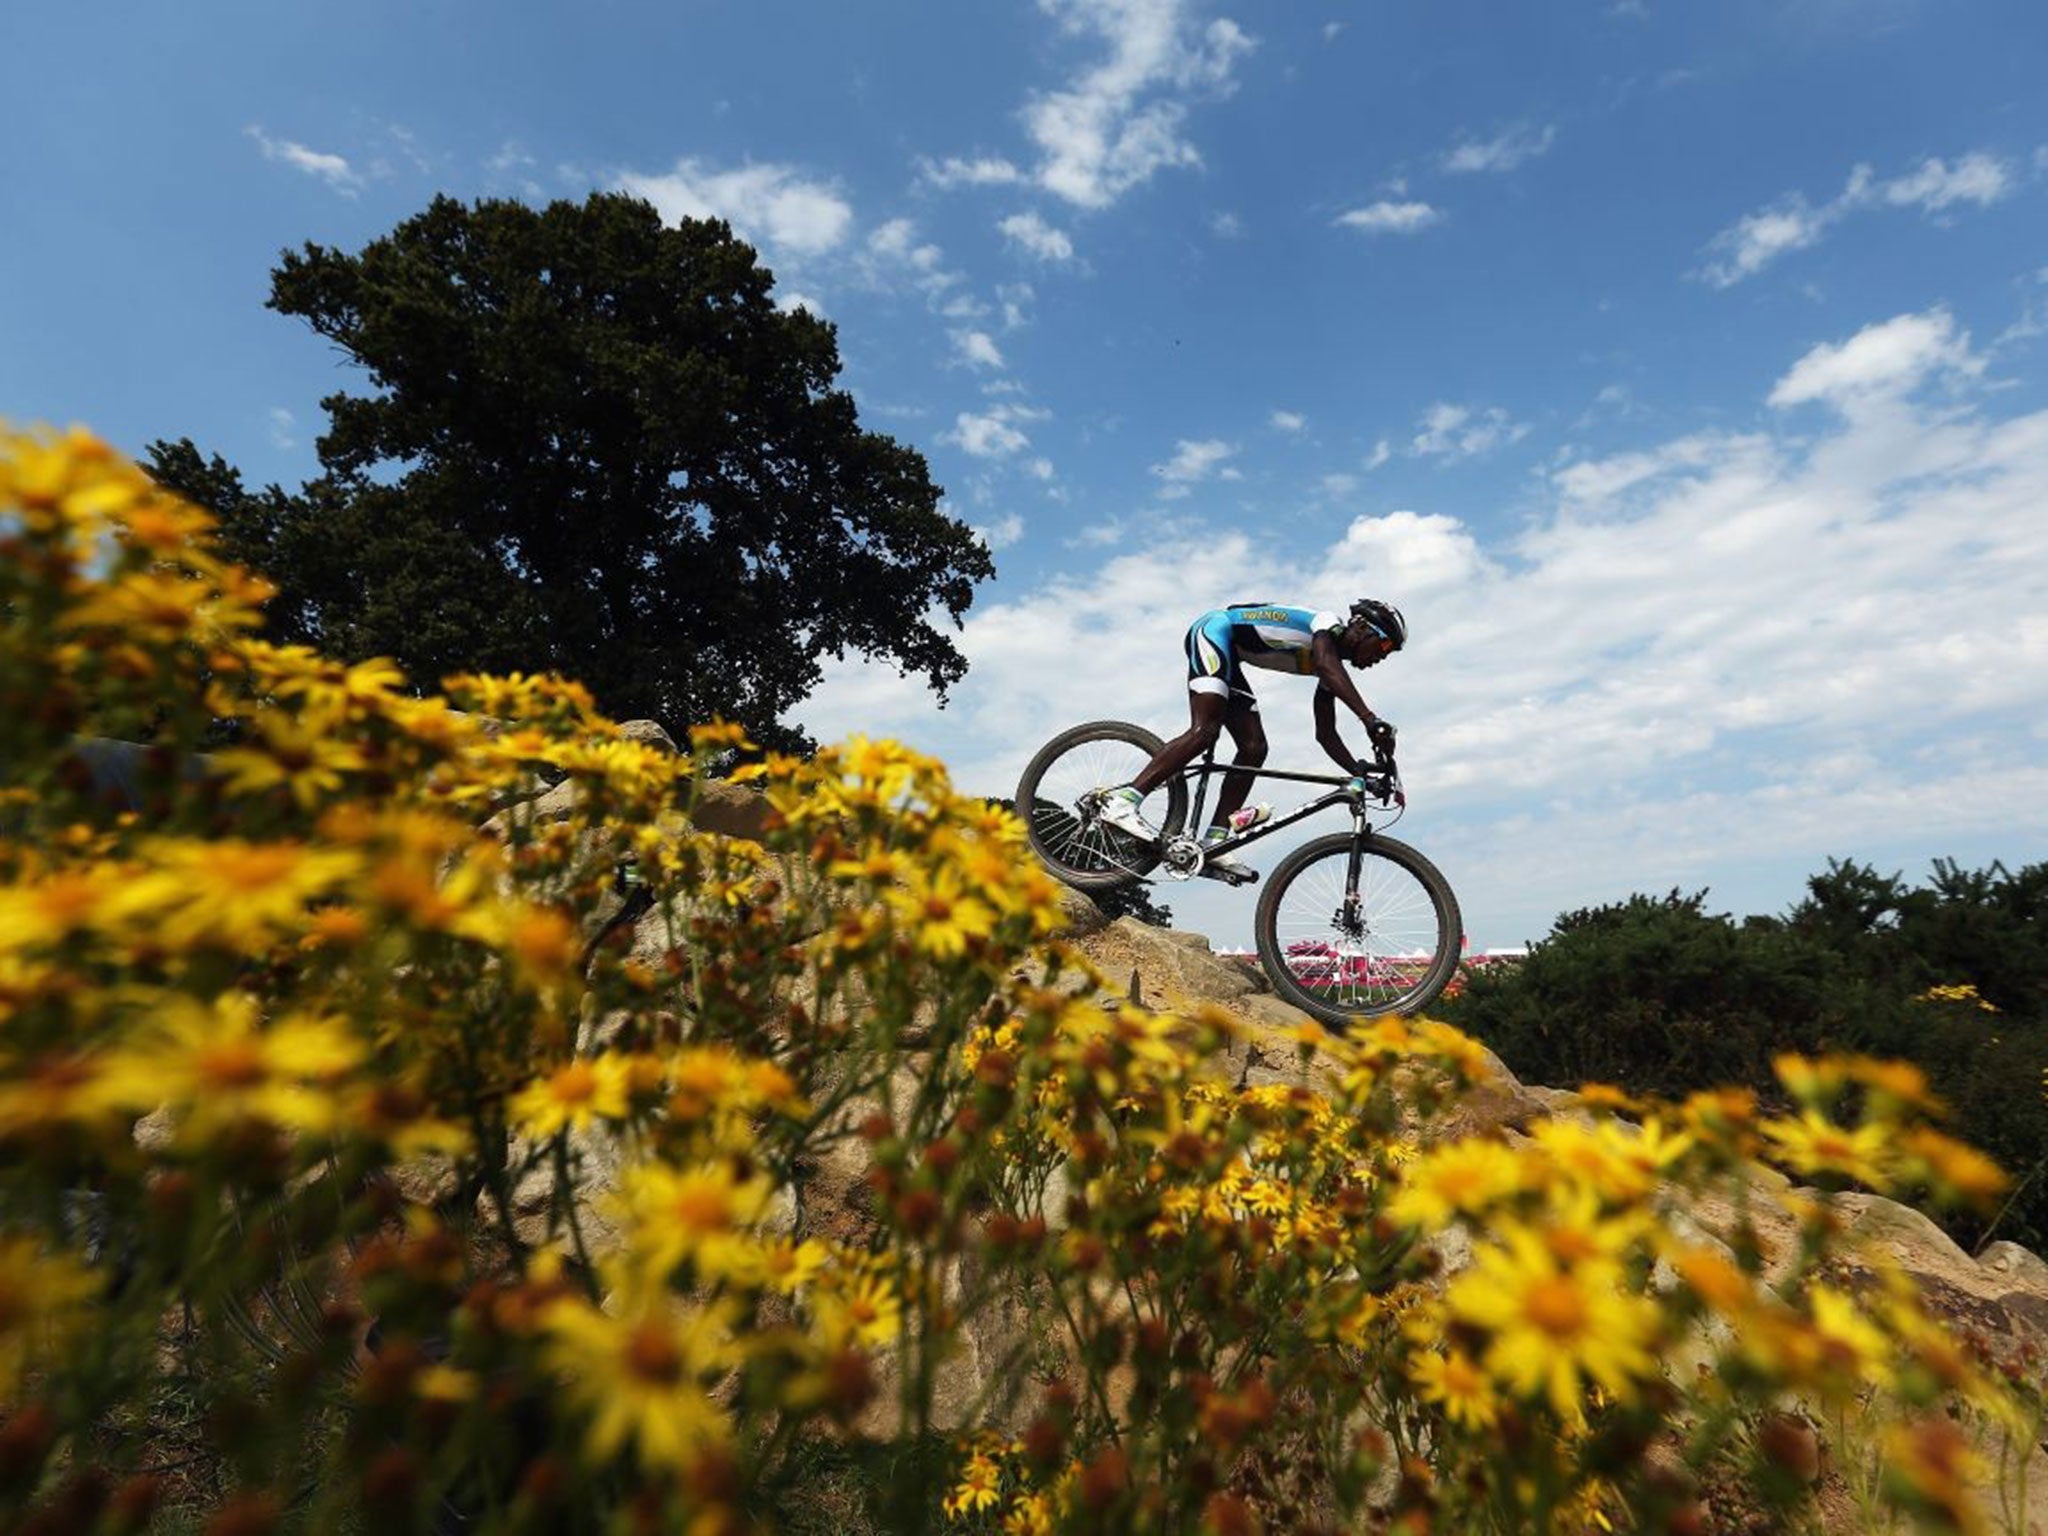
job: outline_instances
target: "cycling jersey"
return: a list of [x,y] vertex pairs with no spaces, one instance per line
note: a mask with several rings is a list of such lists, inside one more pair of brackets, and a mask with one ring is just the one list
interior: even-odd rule
[[1316,633],[1342,634],[1348,621],[1336,613],[1274,604],[1238,604],[1204,614],[1186,633],[1190,691],[1227,695],[1254,711],[1258,707],[1241,669],[1247,665],[1305,675],[1314,672],[1311,644]]

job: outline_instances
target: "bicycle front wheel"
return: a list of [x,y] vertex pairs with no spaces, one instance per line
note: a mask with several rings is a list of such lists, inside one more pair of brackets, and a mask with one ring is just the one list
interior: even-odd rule
[[1262,965],[1280,997],[1325,1022],[1340,1025],[1362,1015],[1418,1013],[1436,999],[1455,973],[1463,940],[1462,919],[1455,896],[1440,871],[1417,850],[1396,840],[1374,835],[1333,834],[1310,841],[1284,859],[1269,876],[1256,913],[1255,930]]
[[[1118,721],[1100,721],[1073,727],[1045,745],[1026,767],[1016,792],[1015,811],[1024,821],[1031,846],[1058,878],[1082,890],[1109,890],[1136,880],[1158,864],[1158,851],[1104,824],[1099,817],[1105,791],[1130,782],[1164,746],[1158,737],[1138,726]],[[1186,817],[1187,791],[1185,781],[1177,776],[1154,792],[1141,807],[1142,814],[1161,829],[1162,837],[1176,834]]]

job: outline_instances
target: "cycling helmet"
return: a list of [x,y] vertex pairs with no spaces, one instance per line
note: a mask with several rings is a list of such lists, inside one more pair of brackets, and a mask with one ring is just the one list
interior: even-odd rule
[[1405,621],[1399,610],[1390,604],[1369,598],[1363,598],[1351,604],[1350,613],[1353,618],[1362,618],[1393,645],[1396,651],[1404,648],[1408,633]]

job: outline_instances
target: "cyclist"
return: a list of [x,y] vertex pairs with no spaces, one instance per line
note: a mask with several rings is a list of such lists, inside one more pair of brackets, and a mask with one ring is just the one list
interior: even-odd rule
[[[1377,754],[1392,754],[1395,729],[1367,706],[1342,664],[1367,669],[1404,647],[1408,630],[1398,608],[1370,597],[1352,604],[1347,618],[1328,611],[1266,603],[1239,603],[1203,614],[1186,635],[1191,723],[1188,731],[1168,744],[1128,783],[1109,791],[1102,814],[1103,823],[1143,843],[1156,846],[1161,836],[1139,813],[1142,798],[1216,743],[1220,730],[1228,730],[1235,747],[1234,768],[1255,769],[1267,758],[1267,741],[1244,669],[1246,665],[1316,677],[1318,684],[1313,703],[1317,742],[1346,773],[1361,771],[1336,730],[1335,703],[1340,700],[1361,720]],[[1206,848],[1228,836],[1254,782],[1251,773],[1228,772],[1203,841]],[[1228,854],[1209,854],[1201,873],[1235,882],[1256,879],[1256,871]]]

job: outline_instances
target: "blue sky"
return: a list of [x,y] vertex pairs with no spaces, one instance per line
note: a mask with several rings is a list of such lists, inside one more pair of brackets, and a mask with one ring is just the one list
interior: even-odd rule
[[[784,298],[832,318],[865,421],[916,445],[998,560],[961,637],[973,669],[945,711],[885,669],[840,665],[800,718],[816,732],[886,731],[944,755],[968,788],[1005,793],[1036,743],[1078,719],[1132,717],[1170,734],[1184,718],[1178,636],[1195,614],[1222,601],[1391,598],[1411,616],[1413,648],[1366,679],[1365,695],[1400,725],[1413,806],[1402,831],[1444,864],[1482,947],[1540,937],[1557,911],[1681,885],[1734,912],[1782,910],[1830,854],[1921,874],[1934,856],[2035,861],[2048,845],[2048,16],[2035,0],[1561,0],[1552,4],[1015,0],[528,5],[370,0],[343,5],[13,6],[0,13],[15,132],[0,270],[0,415],[90,425],[126,448],[187,434],[264,482],[310,475],[323,393],[357,385],[324,343],[261,306],[277,251],[307,240],[358,247],[443,193],[544,199],[628,187],[672,214],[719,213],[758,244]],[[1306,685],[1275,676],[1261,688],[1277,765],[1315,766]],[[1164,892],[1185,925],[1243,943],[1248,896],[1189,885]]]

